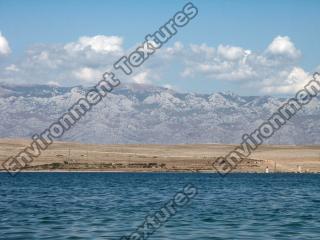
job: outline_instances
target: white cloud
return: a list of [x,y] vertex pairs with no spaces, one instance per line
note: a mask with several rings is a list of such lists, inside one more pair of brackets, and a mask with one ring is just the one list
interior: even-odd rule
[[215,48],[207,46],[206,44],[196,45],[197,44],[192,44],[191,43],[190,48],[192,55],[203,56],[205,58],[210,58],[214,55],[216,51]]
[[251,65],[247,62],[252,52],[248,50],[238,47],[226,45],[219,45],[217,49],[210,47],[206,45],[202,44],[203,45],[191,45],[189,51],[191,54],[187,58],[184,71],[180,74],[185,77],[196,77],[203,74],[205,78],[219,80],[223,80],[236,81],[249,79],[255,76],[255,73]]
[[148,71],[144,71],[142,72],[141,72],[133,76],[132,79],[135,83],[140,84],[149,84],[151,83],[149,79],[148,80],[149,76],[149,72]]
[[85,67],[78,69],[73,72],[74,76],[80,80],[82,80],[88,82],[97,82],[100,77],[101,77],[102,73],[95,69],[93,69],[88,67]]
[[168,57],[177,56],[177,54],[178,54],[182,51],[184,47],[182,43],[180,42],[175,42],[173,46],[172,47],[168,47],[164,49],[165,55],[164,53],[164,57]]
[[49,53],[47,51],[43,51],[38,55],[40,56],[37,56],[39,61],[47,61],[49,58]]
[[91,37],[86,36],[80,37],[77,42],[73,42],[68,44],[66,44],[64,48],[69,51],[82,51],[86,49],[89,49],[94,51],[98,53],[102,53],[121,52],[122,50],[122,42],[123,42],[122,38],[121,38],[117,36],[110,36],[99,35]]
[[262,83],[261,92],[269,94],[288,94],[296,92],[300,90],[310,81],[312,77],[309,73],[305,72],[302,68],[298,67],[294,67],[289,71],[282,71],[266,80]]
[[283,36],[277,36],[268,47],[266,51],[274,55],[279,55],[286,56],[292,58],[298,58],[301,54],[300,52],[291,41],[289,37],[287,36],[281,37]]
[[[180,54],[183,58],[184,66],[180,76],[187,79],[193,78],[196,79],[205,79],[213,81],[228,81],[243,88],[244,87],[255,93],[282,94],[286,94],[293,93],[301,88],[310,78],[310,73],[306,72],[303,68],[299,67],[297,60],[301,55],[300,50],[296,49],[293,42],[287,37],[276,36],[263,52],[259,53],[249,49],[244,49],[240,47],[227,45],[220,45],[216,48],[207,46],[203,44],[199,45],[192,45],[188,48],[184,48],[185,54]],[[317,70],[320,70],[320,65]]]
[[50,81],[49,80],[48,85],[53,86],[60,86],[62,85],[55,81]]
[[249,50],[245,50],[239,47],[235,47],[227,45],[219,45],[217,49],[217,53],[223,58],[227,60],[233,61],[238,60],[242,58],[243,58],[251,53],[251,51]]
[[9,44],[7,40],[2,34],[0,31],[0,55],[7,55],[11,53],[11,48],[10,50]]
[[[274,38],[264,51],[258,52],[237,46],[221,44],[216,47],[205,44],[192,44],[188,46],[178,42],[174,43],[171,47],[162,47],[131,76],[125,76],[126,81],[142,84],[155,84],[171,88],[184,90],[184,85],[188,85],[192,81],[197,81],[201,84],[210,84],[210,81],[227,81],[237,87],[245,88],[249,92],[267,94],[285,94],[295,92],[309,77],[309,73],[298,65],[298,58],[301,54],[288,37],[279,37]],[[28,83],[40,83],[45,84],[49,82],[64,85],[92,85],[101,79],[101,74],[111,68],[113,63],[123,54],[122,43],[122,38],[114,36],[98,36],[90,37],[80,37],[78,41],[73,42],[62,45],[39,45],[28,50],[26,58],[5,67],[5,71],[0,72],[1,80]]]
[[14,64],[12,64],[8,66],[4,69],[7,71],[12,72],[18,72],[19,70],[19,68]]
[[28,49],[24,58],[5,67],[5,71],[0,72],[0,77],[2,81],[7,81],[19,83],[35,83],[46,84],[53,81],[65,86],[72,86],[80,84],[87,85],[91,85],[101,79],[101,74],[111,68],[112,64],[122,55],[122,38],[114,36],[99,36],[89,37],[80,37],[78,41],[73,42],[62,45],[44,44],[35,45]]
[[164,84],[163,87],[171,90],[175,88],[170,84]]

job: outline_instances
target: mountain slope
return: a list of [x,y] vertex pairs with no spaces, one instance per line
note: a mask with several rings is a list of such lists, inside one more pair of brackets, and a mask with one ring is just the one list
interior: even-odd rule
[[[66,133],[62,140],[90,143],[163,143],[169,144],[178,143],[240,143],[242,134],[251,132],[263,122],[269,118],[286,99],[266,96],[258,97],[242,97],[232,93],[197,94],[193,93],[180,93],[160,87],[140,85],[121,85],[106,97],[102,102],[97,105],[73,128]],[[60,117],[79,98],[83,96],[86,89],[80,86],[76,87],[58,87],[42,85],[31,85],[31,86],[0,84],[0,108],[1,114],[0,137],[25,138],[41,132]],[[320,98],[314,100],[300,112],[267,143],[282,144],[320,144],[320,126],[319,122],[320,112]]]

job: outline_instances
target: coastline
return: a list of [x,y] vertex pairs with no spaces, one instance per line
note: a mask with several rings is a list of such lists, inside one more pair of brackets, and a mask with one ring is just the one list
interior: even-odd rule
[[[132,171],[130,170],[126,171],[114,170],[116,171],[104,170],[70,170],[64,169],[66,170],[22,170],[21,173],[146,173],[163,174],[178,173],[185,174],[183,173],[200,174],[220,174],[216,171],[194,171],[190,170],[180,171]],[[240,171],[234,171],[228,174],[267,174],[271,175],[276,174],[295,174],[299,175],[304,174],[320,174],[320,172],[270,172],[268,173],[264,172],[260,172],[246,171],[248,172]],[[0,173],[6,173],[8,172],[4,170],[0,170]]]
[[[149,144],[129,144],[121,145],[85,144],[66,142],[56,142],[42,155],[34,161],[26,168],[22,172],[94,172],[116,173],[116,172],[148,173],[216,173],[212,166],[213,161],[218,157],[223,155],[236,146],[228,144],[189,144],[171,145]],[[249,158],[244,159],[233,172],[236,173],[265,173],[268,168],[268,173],[320,173],[320,145],[308,146],[284,145],[263,145]],[[14,139],[0,139],[0,159],[1,167],[0,171],[4,172],[2,165],[4,161],[24,147],[28,140]]]

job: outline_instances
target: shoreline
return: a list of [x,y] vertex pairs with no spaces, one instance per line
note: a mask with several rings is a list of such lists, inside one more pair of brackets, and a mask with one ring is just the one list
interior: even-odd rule
[[[131,144],[84,144],[68,142],[56,142],[39,157],[30,163],[22,172],[98,172],[115,173],[119,172],[146,173],[217,173],[212,164],[216,158],[223,156],[237,145],[223,144],[185,144],[181,145]],[[231,172],[238,173],[277,173],[320,173],[320,145],[309,146],[279,145],[262,145],[248,158],[244,158],[237,167]],[[7,172],[2,168],[2,163],[25,147],[26,140],[12,139],[0,139],[0,172]]]
[[[18,173],[136,173],[140,174],[138,173],[144,174],[142,173],[161,174],[179,173],[183,174],[187,173],[196,174],[220,174],[216,171],[202,171],[204,170],[198,171],[189,170],[181,171],[171,171],[173,170],[167,171],[134,171],[116,170],[112,171],[104,170],[24,170]],[[266,175],[281,174],[298,174],[296,175],[305,174],[320,174],[320,172],[272,172],[266,173],[266,172],[240,171],[233,171],[228,174],[262,174]],[[6,173],[8,172],[4,170],[0,170],[0,173]]]

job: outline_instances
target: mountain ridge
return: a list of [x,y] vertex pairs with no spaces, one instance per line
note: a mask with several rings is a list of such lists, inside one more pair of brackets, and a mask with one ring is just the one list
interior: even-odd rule
[[[251,132],[267,119],[285,102],[286,98],[267,96],[240,96],[231,92],[222,92],[207,94],[177,92],[171,89],[151,85],[121,84],[110,93],[70,130],[60,139],[66,141],[74,141],[86,143],[119,144],[143,144],[148,143],[157,144],[212,143],[235,144],[239,143],[243,134]],[[63,87],[48,85],[24,85],[0,83],[0,103],[1,115],[0,138],[26,138],[42,131],[55,121],[90,88],[81,86],[69,87]],[[320,125],[318,120],[320,116],[320,101],[319,96],[306,106],[266,143],[273,144],[320,144]]]

